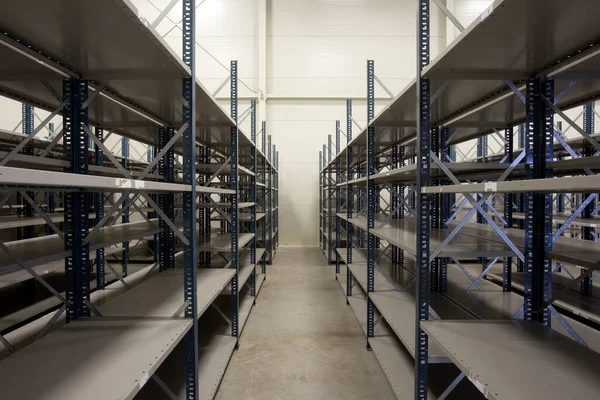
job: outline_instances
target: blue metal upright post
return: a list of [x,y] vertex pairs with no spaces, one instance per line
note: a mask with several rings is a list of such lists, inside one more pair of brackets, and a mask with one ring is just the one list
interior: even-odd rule
[[417,125],[417,180],[415,192],[416,196],[417,232],[416,294],[415,355],[415,399],[427,400],[428,386],[428,337],[421,327],[419,322],[429,320],[429,284],[430,224],[428,195],[422,193],[422,188],[430,185],[430,83],[428,79],[423,79],[421,75],[422,71],[430,62],[430,15],[429,0],[417,0],[417,63],[416,68],[417,84],[417,113],[416,117]]
[[[595,120],[595,103],[592,103],[585,104],[583,114],[583,130],[589,135],[594,134]],[[580,291],[585,296],[591,296],[592,294],[593,283],[588,270],[584,269],[581,269],[580,274],[585,276],[580,283]],[[587,226],[581,228],[582,240],[595,240],[595,228]],[[592,200],[588,206],[584,208],[581,217],[591,219],[596,208],[596,201]],[[584,147],[583,154],[584,157],[593,156],[595,151],[593,147]],[[589,193],[582,193],[582,203],[586,201],[593,194]]]
[[[347,251],[346,260],[347,277],[346,288],[346,294],[348,297],[352,296],[352,289],[353,277],[350,268],[350,264],[352,264],[353,232],[353,227],[351,220],[353,217],[354,198],[353,189],[353,185],[347,183],[346,190],[347,195],[346,204],[347,219],[346,228],[347,233],[346,240]],[[353,150],[350,144],[352,140],[352,100],[348,99],[346,103],[346,109],[347,117],[346,121],[347,137],[346,164],[346,180],[350,181],[352,177]]]
[[[65,258],[65,276],[66,280],[65,291],[67,303],[66,317],[67,322],[91,315],[87,303],[90,293],[90,274],[89,243],[83,243],[89,232],[89,220],[90,198],[89,193],[81,192],[64,192],[64,215],[65,249],[72,251],[70,257]],[[88,159],[87,136],[83,128],[84,125],[88,125],[88,107],[82,108],[88,97],[88,81],[72,78],[63,82],[63,100],[70,100],[63,112],[63,127],[64,131],[63,144],[64,159],[71,163],[66,171],[75,174],[88,174]]]
[[198,321],[197,298],[197,246],[196,207],[197,203],[196,178],[196,92],[195,40],[196,24],[195,12],[196,0],[182,0],[183,13],[182,22],[182,51],[184,64],[191,70],[191,76],[182,80],[182,94],[185,101],[182,109],[183,117],[183,124],[187,126],[183,134],[182,144],[183,152],[183,184],[190,185],[191,191],[183,193],[183,233],[190,244],[184,245],[184,300],[190,302],[185,311],[185,317],[193,321],[192,327],[185,337],[186,361],[186,400],[198,400],[199,392],[198,383]]
[[251,263],[253,266],[252,273],[250,279],[251,296],[256,297],[256,255],[257,249],[256,226],[256,175],[258,172],[256,150],[256,100],[251,100],[251,140],[253,144],[251,151],[252,170],[253,174],[251,177],[250,188],[250,200],[253,204],[250,211],[250,230],[254,235],[251,245]]
[[[450,194],[446,193],[441,195],[440,214],[440,218],[439,227],[442,229],[446,228],[445,222],[449,219],[452,205],[454,204],[454,197]],[[449,138],[449,131],[448,127],[441,127],[440,134],[441,158],[443,162],[450,162],[455,159],[451,157],[452,147],[447,143]],[[438,290],[443,293],[447,292],[447,270],[449,259],[447,258],[440,258],[438,284]]]
[[341,223],[340,219],[337,214],[341,212],[341,190],[337,190],[337,185],[340,181],[341,173],[340,174],[341,165],[340,160],[338,156],[340,151],[340,122],[338,119],[336,122],[336,174],[335,183],[332,189],[332,193],[335,193],[335,202],[336,202],[334,219],[335,221],[336,230],[335,234],[336,238],[336,247],[335,260],[336,264],[335,277],[340,273],[340,262],[341,262],[338,250],[340,248],[341,240]]
[[237,82],[238,78],[237,69],[237,61],[233,60],[230,65],[231,80],[230,78],[231,101],[230,112],[235,125],[231,128],[230,151],[231,168],[230,177],[230,189],[235,192],[230,196],[231,200],[230,204],[231,214],[231,268],[235,270],[235,274],[231,282],[231,298],[232,306],[231,333],[233,337],[236,337],[236,349],[239,345],[237,339],[239,335],[238,325],[239,321],[239,295],[238,291],[239,259],[239,237],[238,210],[239,193],[238,180],[239,176],[238,171],[238,129],[237,125],[238,121],[238,97]]
[[[525,254],[524,277],[524,319],[537,321],[550,326],[551,322],[549,309],[543,305],[551,298],[551,272],[552,261],[545,257],[546,251],[552,250],[552,195],[544,193],[532,193],[526,195],[525,216]],[[552,79],[541,78],[527,80],[526,91],[526,116],[527,120],[526,129],[526,179],[539,179],[551,177],[551,172],[547,168],[547,162],[552,162],[553,152],[553,113],[542,99],[543,96],[552,103],[554,98],[554,85]]]
[[[55,205],[54,192],[46,192],[46,211],[52,214],[55,210]],[[45,232],[46,230],[46,235],[50,235],[54,233],[51,226],[50,225],[46,225]],[[50,137],[54,131],[54,123],[49,123],[49,131],[51,132]]]
[[[526,133],[525,128],[525,124],[521,124],[518,128],[518,148],[525,151]],[[517,212],[521,213],[525,213],[525,194],[518,194]],[[523,272],[524,266],[524,262],[519,258],[517,261],[517,272]],[[525,229],[525,221],[520,219],[517,223],[520,229]]]
[[[101,247],[96,250],[96,270],[97,290],[105,290],[105,251],[104,247]],[[98,223],[104,216],[104,194],[100,192],[94,194],[95,202],[95,222]],[[104,157],[102,149],[98,145],[94,144],[95,165],[100,166],[104,165]],[[104,129],[100,126],[96,126],[95,131],[95,135],[100,142],[104,143]]]
[[[161,230],[159,235],[160,251],[160,272],[174,267],[174,232],[162,218],[159,221],[159,226]],[[164,182],[173,183],[174,179],[174,154],[172,146],[165,154],[159,165],[163,168],[161,172],[163,176]],[[174,195],[171,193],[161,193],[159,196],[159,205],[161,209],[168,218],[174,220]],[[161,127],[159,130],[159,148],[162,150],[171,139],[174,130],[170,127]]]
[[[512,289],[512,265],[513,257],[503,257],[503,292],[510,292]],[[504,193],[504,219],[506,222],[505,228],[512,228],[513,224],[512,218],[513,214],[513,199],[514,195],[510,193]],[[505,146],[504,150],[507,164],[512,164],[513,160],[513,142],[514,136],[512,127],[505,130]]]
[[266,121],[262,121],[262,134],[261,149],[264,156],[263,158],[262,173],[263,171],[262,180],[262,197],[263,201],[262,206],[262,211],[265,215],[262,220],[262,242],[265,253],[262,260],[262,273],[265,274],[265,278],[266,280],[267,248],[266,236],[267,220],[267,207],[268,209],[267,198],[268,191],[267,182],[268,164],[266,158],[266,142],[267,130]]
[[268,170],[268,182],[267,186],[268,198],[268,215],[267,252],[267,263],[270,264],[272,263],[273,253],[273,189],[273,179],[272,156],[272,142],[271,135],[268,135],[267,139],[268,143],[268,159],[271,164],[269,165]]
[[[128,272],[129,252],[129,240],[122,243],[123,248],[122,259],[122,273],[123,277],[127,276]],[[130,144],[128,138],[122,138],[121,143],[122,147],[121,152],[123,158],[122,163],[123,167],[127,170],[129,166],[129,148]],[[123,203],[122,223],[130,223],[130,202],[127,198]],[[127,197],[128,197],[128,194],[123,194]]]
[[[34,110],[32,106],[23,103],[22,108],[22,130],[24,135],[32,135],[34,131]],[[23,217],[34,217],[34,210],[32,205],[23,199]],[[23,229],[23,239],[32,238],[34,235],[34,226],[25,226]],[[32,146],[25,146],[21,153],[33,156],[34,153]],[[28,196],[36,202],[35,193],[33,192],[27,192]]]
[[369,294],[374,292],[374,278],[375,258],[376,238],[370,231],[374,229],[376,206],[376,190],[374,181],[370,177],[375,174],[375,129],[371,124],[374,118],[374,83],[375,77],[373,60],[368,60],[367,63],[367,165],[367,234],[367,348],[370,348],[369,339],[374,337],[374,330],[375,326],[374,322],[375,306]]

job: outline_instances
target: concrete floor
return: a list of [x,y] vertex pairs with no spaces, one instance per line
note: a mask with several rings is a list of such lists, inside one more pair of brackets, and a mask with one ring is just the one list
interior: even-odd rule
[[234,354],[216,396],[217,400],[240,399],[328,399],[395,399],[394,395],[374,355],[365,349],[365,337],[350,307],[346,306],[343,292],[334,278],[334,266],[329,266],[319,247],[279,247],[273,265],[267,268],[267,279],[262,288],[240,340],[240,348]]

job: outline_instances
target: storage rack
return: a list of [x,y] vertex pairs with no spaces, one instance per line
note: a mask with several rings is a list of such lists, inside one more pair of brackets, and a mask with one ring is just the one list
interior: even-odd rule
[[[212,399],[266,276],[266,249],[271,260],[277,244],[277,199],[277,151],[266,150],[266,123],[259,140],[256,130],[256,101],[251,104],[251,137],[247,137],[238,126],[237,61],[230,63],[231,115],[226,114],[195,77],[195,0],[182,0],[182,61],[150,26],[138,18],[137,10],[127,1],[52,1],[14,2],[4,7],[0,17],[2,66],[0,70],[0,94],[23,103],[22,134],[0,131],[0,182],[4,193],[1,198],[0,289],[31,281],[49,291],[52,296],[0,319],[0,385],[6,398],[155,398],[159,394],[169,398]],[[153,262],[142,268],[131,268],[132,239],[153,242]],[[147,159],[139,162],[130,158],[130,139],[148,146]],[[121,155],[114,155],[104,144],[111,134],[121,136]],[[64,294],[49,280],[53,272],[64,272]],[[49,111],[49,117],[34,127],[34,108]],[[55,131],[50,121],[62,115],[62,128]],[[37,135],[47,127],[52,136],[46,141]],[[117,272],[108,257],[115,257],[123,268]],[[267,225],[275,231],[269,238],[265,236]],[[32,384],[26,377],[37,376]]]
[[[590,239],[594,225],[584,220],[593,218],[598,164],[594,155],[600,148],[593,131],[593,106],[586,105],[598,98],[596,70],[600,31],[591,19],[582,17],[599,6],[581,0],[566,7],[558,1],[495,0],[475,22],[465,29],[440,2],[434,1],[462,33],[436,60],[430,63],[429,0],[417,0],[417,77],[375,117],[374,112],[374,62],[367,62],[367,127],[354,139],[351,134],[352,114],[348,111],[347,147],[326,160],[332,145],[323,147],[320,176],[323,237],[323,248],[333,248],[325,236],[332,223],[324,214],[331,200],[338,199],[335,237],[348,239],[345,248],[337,247],[335,255],[337,277],[367,337],[367,346],[376,356],[398,398],[553,398],[592,398],[599,392],[597,374],[590,366],[600,361],[600,335],[588,321],[597,322],[593,297],[570,296],[564,289],[552,294],[554,275],[563,287],[580,286],[583,294],[590,293],[600,257],[597,243],[575,239],[568,227],[582,224],[581,238]],[[478,138],[477,160],[456,162],[456,145]],[[556,114],[581,134],[582,139],[568,141],[552,118]],[[584,105],[584,128],[577,126],[563,111]],[[503,154],[489,156],[487,149],[491,137],[499,137],[504,147]],[[552,206],[556,197],[558,212],[573,211],[556,219],[565,222],[554,232]],[[341,176],[333,195],[328,189],[333,175]],[[582,271],[571,280],[563,271],[566,267]],[[515,146],[515,126],[520,133]],[[571,313],[559,314],[558,307]],[[573,202],[576,193],[584,194]]]

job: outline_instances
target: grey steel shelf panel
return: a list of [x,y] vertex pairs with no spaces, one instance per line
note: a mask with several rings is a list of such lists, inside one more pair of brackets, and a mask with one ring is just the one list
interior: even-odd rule
[[[184,272],[182,268],[176,268],[156,275],[108,302],[98,308],[103,316],[134,317],[172,317],[183,303],[184,281]],[[218,296],[235,275],[235,271],[231,269],[215,268],[199,268],[197,272],[197,299],[198,319]]]
[[[108,192],[132,191],[161,192],[165,191],[172,192],[186,192],[191,190],[191,186],[178,184],[139,180],[133,180],[121,178],[114,178],[89,175],[73,174],[67,173],[8,167],[0,167],[0,186],[21,188],[28,187],[61,188],[79,190],[86,190]],[[218,193],[218,189],[204,188],[199,188],[198,192],[209,193]]]
[[566,398],[587,399],[596,398],[600,390],[597,370],[591,367],[600,364],[600,355],[536,322],[530,321],[429,321],[421,323],[422,329],[439,344],[454,362],[488,399],[519,399],[538,398],[562,400]]
[[[364,258],[364,254],[366,254],[367,249],[361,249],[361,251],[353,247],[352,252],[352,263],[366,263],[367,261],[365,257]],[[341,261],[345,264],[347,263],[347,248],[340,248],[335,250],[337,251],[337,252],[340,256]]]
[[[0,19],[0,29],[10,35],[16,35],[21,42],[34,48],[25,56],[4,46],[0,50],[4,64],[0,71],[0,77],[5,77],[0,85],[3,95],[51,111],[61,103],[37,81],[44,80],[60,95],[62,91],[62,81],[65,76],[80,76],[91,81],[106,82],[105,90],[97,96],[88,109],[90,122],[101,125],[126,137],[151,145],[157,145],[157,128],[162,125],[182,126],[181,79],[190,75],[189,70],[178,56],[155,31],[138,18],[137,11],[128,0],[119,0],[81,4],[76,0],[50,0],[34,10],[27,4],[11,4]],[[235,123],[197,79],[196,92],[197,136],[197,140],[224,154],[229,154],[231,128]],[[239,129],[239,156],[249,156],[254,143]],[[105,28],[101,21],[111,21],[111,34],[103,34]],[[27,15],[31,23],[26,29],[22,24],[22,15]],[[69,26],[73,33],[65,34],[62,26]],[[258,148],[256,153],[261,160],[266,158]],[[99,89],[91,84],[90,94]],[[181,152],[181,143],[176,143],[176,151]],[[267,164],[272,168],[272,163],[267,159]],[[68,11],[56,13],[56,9]]]
[[[590,296],[583,296],[579,293],[575,292],[561,292],[562,287],[554,283],[554,275],[553,277],[553,295],[557,297],[553,304],[558,308],[568,311],[583,318],[587,319],[596,323],[600,323],[600,304],[598,300]],[[512,286],[520,291],[524,291],[524,275],[513,270],[512,275]],[[498,273],[498,269],[492,268],[492,272],[486,274],[487,278],[500,284],[503,283],[502,272]]]
[[[241,221],[246,222],[250,222],[251,220],[251,216],[247,213],[239,213],[238,216],[238,220]],[[211,217],[211,221],[224,221],[227,219],[221,215],[219,215]],[[265,217],[265,213],[258,213],[257,211],[256,216],[256,221],[258,221]]]
[[[198,208],[214,208],[216,207],[228,209],[232,207],[230,202],[226,202],[206,203],[200,202],[198,203],[197,204]],[[254,206],[256,204],[253,202],[239,202],[238,205],[238,209],[247,208]]]
[[[381,292],[370,293],[369,296],[392,329],[399,338],[410,354],[414,359],[415,353],[415,321],[416,301],[414,291],[408,292],[385,291]],[[430,293],[430,307],[443,319],[471,319],[472,317],[447,299],[439,293]],[[429,351],[429,363],[445,363],[450,362],[438,346],[430,344]]]
[[[229,176],[231,172],[231,165],[229,164],[222,168],[222,164],[211,163],[213,164],[196,164],[196,171],[201,173],[208,174],[212,174],[216,173],[220,168],[221,170],[219,174],[220,176],[224,175]],[[256,176],[253,172],[246,168],[238,164],[238,172],[240,176]]]
[[[223,252],[227,252],[231,251],[231,233],[214,233],[204,240],[200,239],[198,245],[198,251]],[[253,239],[255,235],[251,233],[239,233],[238,238],[238,248],[241,249],[247,245]]]
[[[38,216],[31,217],[9,216],[2,216],[0,219],[0,230],[8,229],[31,226],[46,225],[46,221],[42,217]],[[56,223],[60,223],[64,222],[64,213],[47,213],[47,215],[52,222]],[[91,213],[88,215],[89,219],[95,219],[96,217],[95,213]]]
[[[492,162],[488,163],[484,163],[462,162],[464,163],[443,163],[459,180],[468,180],[489,179],[498,178],[506,169],[508,165]],[[386,171],[371,175],[370,177],[375,183],[412,182],[416,182],[416,177],[417,165],[409,165],[403,167]],[[433,179],[446,176],[444,172],[436,165],[432,163],[431,168],[431,178]],[[366,176],[349,181],[337,184],[337,186],[345,186],[348,184],[365,184],[367,180]],[[514,171],[524,170],[524,165],[518,165]]]
[[[215,396],[220,383],[235,348],[236,338],[220,332],[201,332],[199,342],[198,384],[199,400],[212,400]],[[175,395],[177,399],[185,399],[186,390],[184,377],[185,355],[185,346],[180,345],[158,371],[157,374]],[[155,382],[151,381],[136,398],[143,400],[162,400],[167,397]]]
[[[241,292],[255,268],[256,264],[250,264],[251,256],[249,250],[245,250],[241,255],[240,253],[239,262],[238,285],[238,293]],[[264,249],[256,248],[256,260],[258,264],[264,253]],[[231,295],[231,286],[226,286],[221,293],[223,295]]]
[[[49,263],[63,259],[71,254],[70,250],[65,250],[63,241],[56,235],[49,235],[39,237],[3,243],[21,260],[28,263],[31,267]],[[143,221],[117,225],[102,228],[91,235],[90,244],[90,251],[110,246],[119,243],[151,236],[161,231],[158,227]],[[4,252],[0,252],[0,275],[20,270],[22,269],[17,263]],[[92,252],[89,257],[93,257]]]
[[[485,241],[477,241],[467,236],[459,233],[452,240],[449,245],[444,248],[438,257],[453,257],[458,259],[462,259],[472,257],[494,257],[511,256],[513,254],[509,247],[503,243],[499,242]],[[416,246],[417,241],[416,234],[416,226],[413,220],[406,219],[401,220],[392,220],[389,225],[382,228],[371,229],[371,233],[376,236],[415,255],[417,251]],[[431,229],[430,238],[430,247],[432,251],[437,248],[450,233],[449,229]],[[350,222],[361,229],[366,230],[367,224],[367,220],[366,216],[360,215],[351,219]],[[376,217],[375,226],[379,226],[386,218],[378,214]],[[347,220],[346,214],[338,214],[338,217]]]
[[[0,275],[0,288],[10,286],[30,279],[34,279],[29,272],[21,269],[15,271]],[[64,271],[65,267],[64,262],[56,261],[50,263],[41,265],[37,265],[31,268],[39,275],[42,276],[57,272]],[[124,250],[122,247],[110,247],[105,249],[105,257],[120,253]],[[96,260],[96,252],[90,252],[90,260]],[[110,271],[107,271],[108,274]]]
[[[52,296],[7,315],[0,318],[0,332],[11,328],[33,318],[49,312],[54,309],[56,309],[63,304],[57,297]],[[105,274],[105,278],[106,282],[115,281],[123,287],[121,282],[117,281],[117,277],[108,268]],[[128,267],[128,271],[130,275],[142,269],[148,267],[135,264],[130,264]],[[95,278],[90,279],[90,289],[94,291],[97,287],[97,282]],[[102,293],[107,292],[112,292],[109,286],[105,291],[101,291]],[[114,265],[115,270],[119,270],[120,266]],[[64,271],[64,262],[60,263]],[[92,293],[98,294],[99,290]],[[61,295],[66,296],[63,291]]]
[[[510,320],[523,304],[523,297],[513,292],[503,292],[501,287],[487,280],[480,280],[479,284],[485,291],[480,291],[475,289],[467,293],[466,288],[472,283],[464,273],[452,264],[449,264],[448,271],[448,290],[446,294],[451,299],[474,315],[477,318],[488,320]],[[600,335],[597,330],[592,328],[566,316],[562,316],[575,330],[583,339],[590,348],[597,352],[600,352]],[[552,329],[570,338],[569,333],[553,315],[552,317]]]
[[[574,218],[570,224],[570,226],[576,226],[596,228],[596,227],[600,226],[600,216],[594,216],[591,218],[586,218],[578,217]],[[555,213],[552,217],[553,224],[564,224],[571,214],[561,213]],[[512,215],[513,221],[514,219],[521,220],[525,220],[525,213],[513,212]],[[503,212],[500,209],[501,216]],[[490,213],[491,216],[494,213]]]
[[346,268],[347,267],[343,266],[340,268],[340,272],[341,273],[337,274],[337,280],[344,294],[346,294],[347,286],[347,273]]
[[248,320],[255,301],[255,297],[251,296],[249,290],[245,295],[241,297],[239,304],[239,312],[238,316],[239,320],[239,327],[240,337],[243,332],[245,326]]
[[[369,339],[370,346],[395,394],[398,399],[408,399],[413,395],[414,379],[414,361],[410,359],[410,355],[406,354],[401,348],[401,344],[392,335],[392,334],[382,327],[382,323],[375,326],[376,332],[375,337]],[[367,320],[367,305],[365,297],[352,296],[347,298],[364,333],[366,334]],[[430,392],[431,399],[437,398]]]
[[[59,400],[81,398],[102,400],[107,399],[132,399],[140,390],[185,335],[192,325],[192,320],[107,320],[93,319],[85,321],[75,321],[55,331],[21,350],[15,355],[0,362],[0,383],[3,395],[8,399]],[[23,384],[32,376],[36,376],[35,383]]]
[[[589,72],[597,70],[598,58],[591,57],[565,71],[555,71],[550,67],[556,64],[561,68],[569,64],[566,58],[579,59],[581,51],[590,50],[591,44],[597,44],[600,28],[588,19],[581,18],[581,10],[592,13],[600,12],[600,5],[583,0],[572,1],[570,10],[565,10],[560,0],[533,0],[524,2],[519,0],[497,0],[423,70],[423,77],[430,79],[431,93],[435,93],[446,82],[450,82],[431,108],[432,126],[443,125],[462,128],[452,139],[453,145],[489,132],[494,128],[500,129],[521,123],[525,118],[525,107],[508,87],[503,80],[520,82],[546,70],[555,80],[557,94],[568,82],[591,76]],[[371,125],[382,130],[391,127],[397,128],[384,133],[375,145],[378,150],[414,140],[416,129],[416,82],[414,79],[377,114]],[[600,90],[597,82],[590,79],[577,83],[556,105],[563,109],[586,103],[598,97]],[[359,158],[363,156],[366,145],[366,132],[364,128],[349,145],[355,149],[354,156]],[[322,169],[335,165],[337,157],[345,158],[345,149]],[[544,49],[540,49],[539,38],[546,38]],[[506,30],[506,25],[512,28],[500,37],[497,32]]]
[[[368,269],[366,263],[354,263],[354,262],[348,265],[354,277],[358,282],[362,288],[366,293],[367,289],[367,271]],[[374,275],[374,283],[375,291],[392,291],[395,289],[391,282],[386,277],[380,268],[375,268]]]
[[260,269],[257,265],[256,274],[256,279],[255,277],[256,283],[256,290],[255,292],[257,296],[261,289],[265,280],[265,274],[261,274],[263,273],[258,270]]
[[533,192],[556,193],[581,193],[597,191],[600,186],[600,175],[591,175],[589,176],[580,176],[540,179],[534,179],[498,182],[493,182],[455,185],[424,187],[422,193],[527,193]]
[[[546,257],[558,261],[573,264],[578,266],[596,270],[600,268],[597,264],[600,259],[600,243],[592,241],[587,241],[562,236],[553,243],[551,251],[546,251]],[[469,223],[461,229],[461,234],[480,239],[477,241],[494,241],[497,243],[503,243],[501,238],[487,225]],[[523,230],[512,228],[501,228],[510,240],[520,249],[524,249],[525,239]],[[449,227],[452,228],[456,224],[452,222]]]

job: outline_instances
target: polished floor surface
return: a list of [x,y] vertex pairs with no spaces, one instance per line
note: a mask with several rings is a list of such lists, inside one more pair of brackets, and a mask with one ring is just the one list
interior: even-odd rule
[[356,399],[393,399],[394,395],[374,355],[365,349],[365,337],[350,307],[346,306],[344,294],[334,276],[334,266],[329,266],[319,247],[279,247],[273,265],[268,266],[267,279],[262,288],[240,340],[240,348],[234,354],[216,396],[217,400],[238,399],[309,399],[313,400]]

